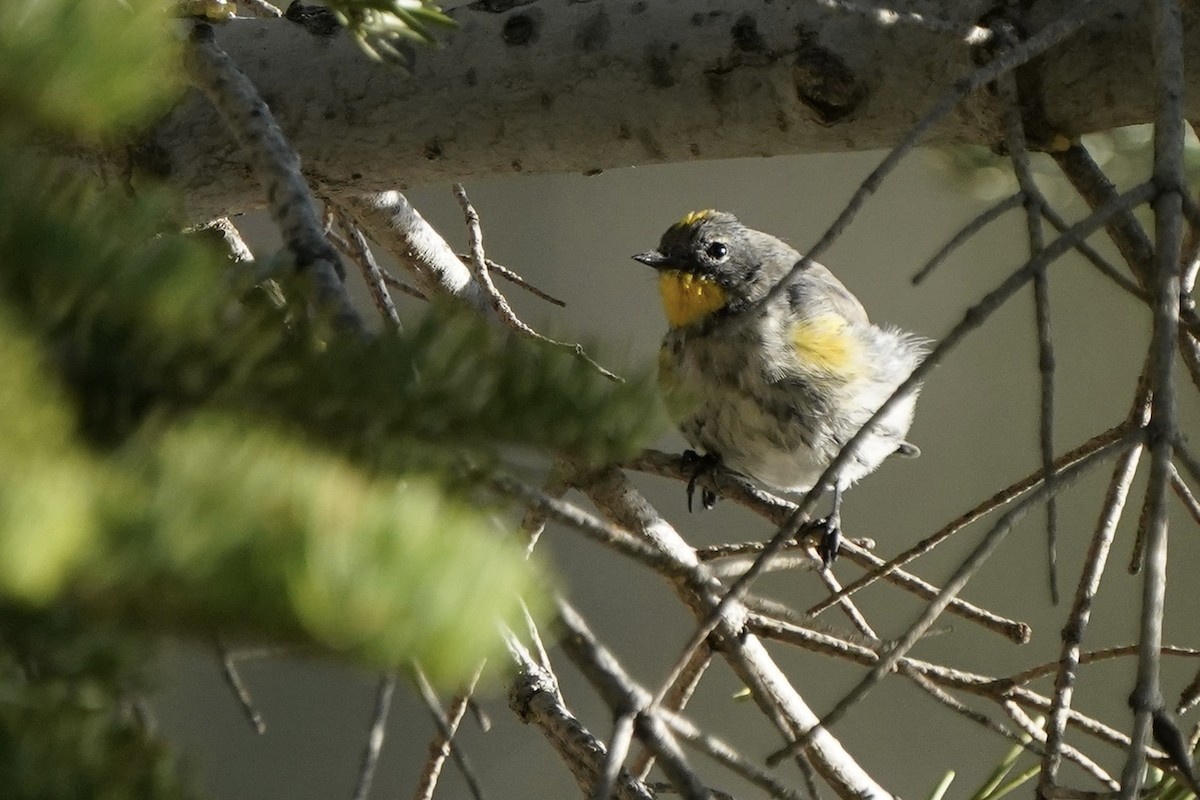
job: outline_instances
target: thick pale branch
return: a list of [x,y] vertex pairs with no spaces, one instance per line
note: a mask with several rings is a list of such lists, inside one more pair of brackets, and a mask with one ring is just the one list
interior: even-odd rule
[[[974,24],[988,5],[950,0],[899,0],[886,6],[911,23],[894,25],[885,15],[850,13],[827,4],[687,1],[558,3],[538,0],[522,3],[476,3],[453,11],[461,26],[440,49],[414,49],[409,72],[368,60],[346,35],[318,36],[287,20],[234,20],[220,27],[220,44],[250,74],[304,159],[307,175],[329,196],[526,172],[588,172],[628,165],[784,153],[862,150],[892,146],[912,127],[915,109],[929,109],[953,81],[971,73]],[[1069,136],[1150,119],[1153,82],[1143,15],[1102,13],[1088,25],[1088,36],[1071,38],[1039,59],[1045,105],[1054,129]],[[133,153],[134,171],[169,180],[184,191],[190,220],[205,220],[259,203],[240,152],[224,137],[211,111],[195,98],[186,98]],[[932,128],[924,141],[994,143],[1002,137],[993,97],[978,92]],[[1188,31],[1189,58],[1200,58],[1200,28]],[[1036,3],[1033,14],[1061,14],[1064,3]],[[1095,7],[1128,10],[1129,2],[1107,2]],[[1035,32],[1050,19],[1034,17]]]

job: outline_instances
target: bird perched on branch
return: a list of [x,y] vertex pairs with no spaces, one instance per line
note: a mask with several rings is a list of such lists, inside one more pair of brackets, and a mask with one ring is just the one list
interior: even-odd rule
[[[805,492],[814,486],[842,448],[912,372],[926,353],[922,339],[901,331],[872,324],[861,304],[826,267],[811,261],[792,273],[803,260],[801,254],[774,236],[745,227],[731,214],[709,210],[690,213],[663,233],[658,249],[634,255],[635,260],[655,268],[669,328],[659,352],[659,381],[670,414],[691,446],[701,450],[687,495],[690,509],[696,477],[718,464],[783,492]],[[904,440],[913,418],[916,390],[895,403],[856,447],[852,456],[824,487],[833,491],[832,513],[816,524],[823,530],[819,550],[827,566],[837,556],[842,492],[893,454],[916,456],[920,450]],[[716,498],[706,491],[701,497],[708,508]]]

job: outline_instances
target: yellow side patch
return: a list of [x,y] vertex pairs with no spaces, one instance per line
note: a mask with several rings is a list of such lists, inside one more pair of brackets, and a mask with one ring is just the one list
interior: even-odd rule
[[794,323],[790,331],[790,338],[799,367],[807,371],[816,371],[848,379],[857,374],[861,355],[860,345],[847,331],[846,321],[837,314],[824,314]]
[[659,273],[659,288],[665,313],[671,327],[681,327],[692,323],[724,307],[727,297],[725,290],[710,279],[675,270],[666,270]]

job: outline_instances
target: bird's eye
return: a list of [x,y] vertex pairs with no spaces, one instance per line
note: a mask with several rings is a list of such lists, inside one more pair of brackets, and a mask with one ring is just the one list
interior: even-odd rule
[[706,247],[705,251],[708,256],[716,261],[724,258],[728,255],[728,248],[724,243],[718,242],[712,242]]

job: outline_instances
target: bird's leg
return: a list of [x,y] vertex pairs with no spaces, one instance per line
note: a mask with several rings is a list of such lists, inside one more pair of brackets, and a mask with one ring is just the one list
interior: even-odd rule
[[842,487],[834,485],[833,498],[831,513],[827,516],[807,523],[800,531],[800,537],[819,531],[820,537],[817,543],[817,551],[825,568],[831,567],[838,555],[841,537],[840,522],[840,513],[842,501]]
[[[682,468],[686,471],[690,469],[691,473],[686,489],[687,505],[690,514],[693,510],[693,496],[699,479],[707,473],[713,473],[722,462],[719,455],[708,453],[701,455],[690,449],[684,451],[681,458]],[[704,511],[712,509],[716,503],[717,497],[713,491],[707,488],[701,488],[701,505]]]

